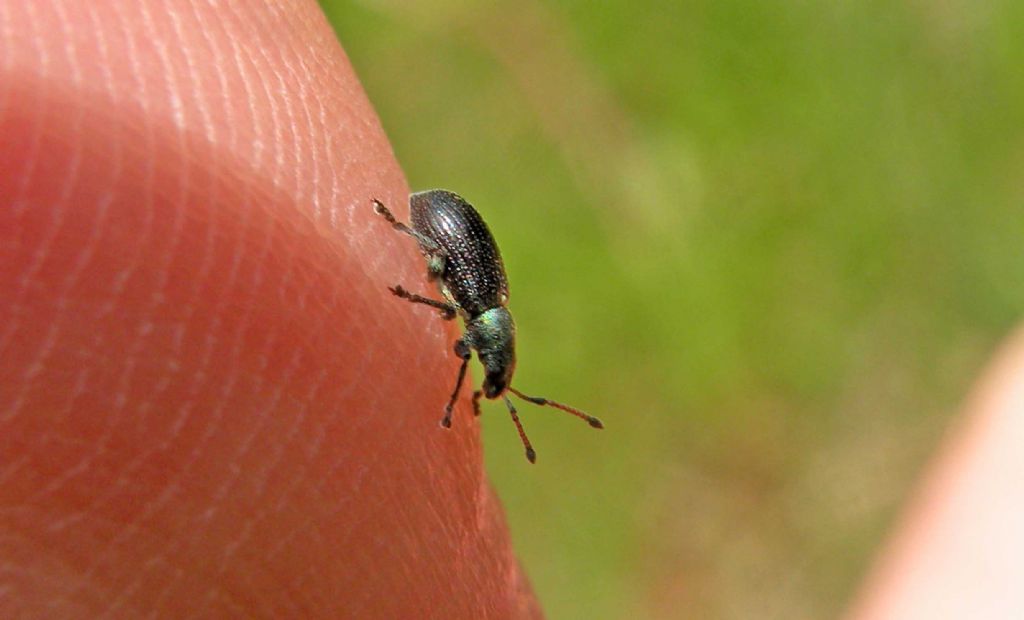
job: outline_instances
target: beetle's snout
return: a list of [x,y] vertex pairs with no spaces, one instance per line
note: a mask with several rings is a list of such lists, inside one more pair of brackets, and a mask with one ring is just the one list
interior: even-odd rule
[[502,395],[508,389],[508,379],[506,371],[498,373],[487,373],[482,387],[485,395],[488,399],[494,399]]
[[513,344],[509,343],[501,349],[481,354],[481,359],[485,372],[485,377],[482,388],[486,397],[493,400],[504,394],[509,387],[514,373],[515,363]]

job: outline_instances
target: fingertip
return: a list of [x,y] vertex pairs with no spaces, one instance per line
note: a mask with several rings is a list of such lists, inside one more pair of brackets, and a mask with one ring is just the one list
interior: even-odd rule
[[[403,243],[367,208],[367,199],[407,195],[406,184],[373,110],[315,3],[190,3],[191,11],[169,11],[163,2],[93,3],[53,0],[63,11],[42,12],[63,23],[34,24],[29,3],[8,3],[2,30],[5,74],[0,120],[0,244],[9,249],[0,273],[0,319],[5,342],[0,389],[0,459],[25,465],[4,470],[5,527],[20,532],[17,573],[0,598],[0,617],[15,600],[41,615],[80,615],[91,603],[118,600],[122,609],[159,616],[230,615],[301,609],[318,616],[413,617],[424,608],[451,617],[479,617],[515,607],[508,576],[518,574],[498,502],[482,504],[484,479],[477,425],[436,434],[432,420],[446,397],[445,370],[454,367],[446,328],[389,300],[385,282],[424,276],[414,244]],[[453,553],[471,540],[472,561]],[[30,600],[43,584],[50,600]]]

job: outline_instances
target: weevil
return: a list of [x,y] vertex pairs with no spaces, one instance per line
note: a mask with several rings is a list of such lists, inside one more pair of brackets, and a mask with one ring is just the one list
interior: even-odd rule
[[410,197],[411,227],[398,221],[380,200],[373,199],[374,208],[394,229],[415,238],[427,263],[428,280],[436,283],[445,300],[436,300],[413,293],[400,285],[388,288],[394,295],[413,303],[423,304],[437,309],[445,321],[461,316],[466,330],[454,344],[454,352],[462,360],[454,389],[445,408],[441,426],[450,429],[453,409],[466,374],[474,349],[486,373],[480,390],[475,390],[472,400],[475,415],[480,416],[480,397],[492,399],[502,398],[516,427],[529,461],[535,462],[536,454],[524,430],[516,409],[508,397],[508,391],[533,404],[554,407],[587,421],[594,428],[604,428],[600,420],[579,410],[545,398],[529,396],[510,386],[516,365],[515,346],[515,323],[508,308],[509,288],[500,252],[490,231],[476,210],[457,193],[437,189],[414,193]]

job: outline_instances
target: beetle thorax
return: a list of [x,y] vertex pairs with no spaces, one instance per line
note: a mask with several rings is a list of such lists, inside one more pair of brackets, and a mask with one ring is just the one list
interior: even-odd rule
[[515,366],[515,325],[511,314],[505,307],[497,307],[485,311],[467,322],[467,336],[472,346],[477,350],[479,358],[485,370],[483,388],[486,398],[496,398],[505,392],[511,381]]

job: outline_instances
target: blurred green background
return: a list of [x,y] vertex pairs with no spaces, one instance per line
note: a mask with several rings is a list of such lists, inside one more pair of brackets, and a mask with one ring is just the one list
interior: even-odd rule
[[603,418],[608,428],[600,434],[558,412],[524,406],[524,421],[540,457],[531,468],[501,405],[489,404],[483,421],[488,468],[505,504],[519,554],[550,618],[825,618],[840,613],[976,374],[1024,308],[1022,233],[1024,142],[1024,2],[765,2],[734,0],[663,2],[377,2],[322,2],[389,133],[413,189],[453,188],[475,204],[495,231],[505,258],[520,335],[517,387],[582,407]]

